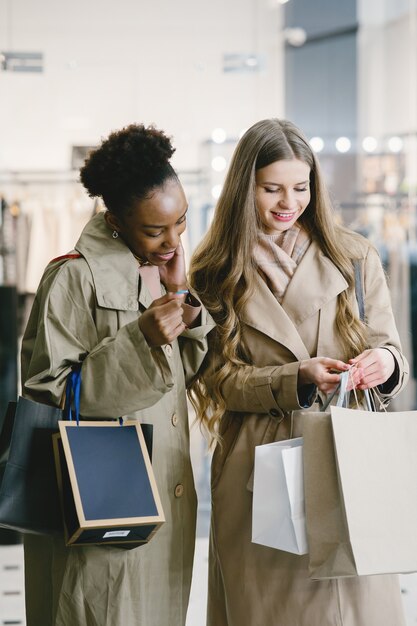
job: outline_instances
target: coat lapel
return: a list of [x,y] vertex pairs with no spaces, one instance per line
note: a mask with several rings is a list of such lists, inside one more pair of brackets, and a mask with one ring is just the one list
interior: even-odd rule
[[347,282],[329,259],[324,256],[316,244],[312,242],[304,256],[290,282],[281,305],[277,301],[263,279],[259,276],[257,281],[255,294],[246,305],[242,314],[242,321],[270,337],[291,351],[298,360],[311,357],[297,329],[301,323],[318,312],[326,303],[333,299],[347,287]]
[[139,304],[145,308],[149,307],[153,299],[144,281],[140,279],[138,263],[126,245],[120,238],[113,239],[105,223],[104,213],[98,213],[85,227],[76,246],[76,250],[82,254],[90,268],[93,277],[98,305],[104,308],[127,311],[139,311]]
[[312,242],[300,263],[290,282],[282,302],[282,306],[297,326],[316,313],[330,301],[335,299],[339,293],[345,290],[348,286],[347,282],[337,268],[321,251],[316,243]]
[[255,289],[255,293],[245,306],[241,316],[242,321],[270,337],[290,350],[298,360],[309,358],[309,354],[296,329],[293,323],[283,308],[277,301],[263,279],[259,276]]

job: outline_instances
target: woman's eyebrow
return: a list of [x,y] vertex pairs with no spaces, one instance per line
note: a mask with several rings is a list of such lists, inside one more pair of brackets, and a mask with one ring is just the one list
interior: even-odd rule
[[[282,183],[273,182],[263,181],[259,184],[265,185],[276,186],[280,186],[281,184]],[[295,183],[295,185],[304,185],[308,183],[309,181],[310,180],[306,180],[304,181]]]

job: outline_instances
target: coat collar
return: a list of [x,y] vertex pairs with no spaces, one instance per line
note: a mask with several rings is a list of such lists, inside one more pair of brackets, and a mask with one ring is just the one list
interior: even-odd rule
[[321,251],[316,243],[312,242],[296,270],[289,284],[281,305],[277,301],[263,279],[259,275],[255,289],[255,294],[247,303],[242,313],[242,321],[270,337],[286,347],[299,359],[309,358],[309,354],[297,330],[298,326],[304,321],[315,314],[326,304],[348,287],[347,282],[337,268]]
[[104,219],[104,212],[100,212],[89,221],[82,232],[75,248],[85,259],[91,271],[95,287],[97,302],[99,306],[110,309],[130,311],[137,311],[140,303],[147,308],[150,304],[152,299],[143,281],[139,280],[139,269],[137,261],[129,249],[120,237],[116,239],[112,237]]
[[323,254],[317,243],[313,241],[306,252],[288,286],[281,305],[297,326],[311,316],[348,287],[348,283],[333,262]]

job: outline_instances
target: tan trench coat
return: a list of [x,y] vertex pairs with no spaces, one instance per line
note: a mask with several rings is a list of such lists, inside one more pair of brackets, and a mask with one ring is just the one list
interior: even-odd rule
[[170,345],[151,351],[138,327],[137,318],[150,305],[152,298],[145,284],[139,278],[137,261],[120,239],[114,240],[105,225],[102,213],[88,223],[75,248],[83,257],[55,262],[48,267],[42,279],[24,338],[22,353],[22,377],[25,397],[59,406],[70,365],[83,359],[81,410],[83,417],[113,417],[128,415],[154,426],[153,465],[166,520],[148,545],[129,550],[109,546],[65,548],[62,536],[52,538],[26,535],[25,540],[25,559],[28,626],[184,626],[191,579],[195,533],[196,499],[189,453],[189,436],[185,387],[201,365],[207,349],[206,335],[215,326],[203,308],[201,325],[186,332]]
[[[404,626],[404,620],[397,576],[366,577],[319,582],[312,582],[308,576],[308,556],[302,557],[251,543],[252,479],[255,446],[290,437],[291,422],[300,408],[297,393],[298,361],[317,355],[339,358],[343,355],[335,326],[336,297],[347,285],[339,271],[312,243],[296,271],[280,306],[260,277],[256,292],[242,314],[244,341],[253,366],[237,368],[224,385],[228,411],[222,420],[223,448],[216,447],[212,465],[212,528],[210,544],[208,626]],[[391,395],[397,394],[406,382],[408,366],[400,351],[400,344],[391,310],[389,294],[378,255],[365,240],[360,246],[362,255],[366,313],[369,326],[369,346],[389,346],[399,365],[399,381]]]

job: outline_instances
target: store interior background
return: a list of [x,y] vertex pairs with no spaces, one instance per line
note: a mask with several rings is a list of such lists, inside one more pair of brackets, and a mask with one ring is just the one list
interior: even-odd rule
[[[72,249],[82,227],[98,207],[77,182],[78,170],[88,150],[113,130],[137,121],[158,126],[172,136],[176,151],[173,161],[189,198],[189,214],[186,247],[189,255],[207,228],[232,152],[243,130],[264,117],[286,117],[301,127],[318,153],[339,219],[369,237],[379,249],[389,277],[394,310],[412,375],[407,391],[395,402],[395,409],[416,409],[417,322],[417,0],[186,0],[145,2],[141,0],[57,0],[0,0],[0,417],[19,391],[18,348],[23,327],[41,272],[49,260]],[[187,626],[203,626],[206,594],[210,455],[197,427],[192,430],[192,450],[199,501],[198,536],[195,573]],[[24,624],[20,537],[2,530],[0,538],[0,622]],[[417,623],[417,584],[415,574],[401,577],[409,625]]]

